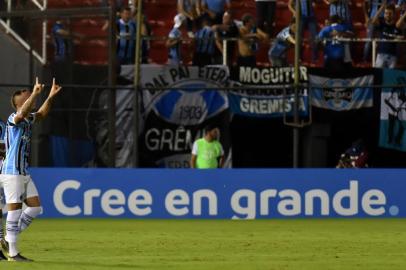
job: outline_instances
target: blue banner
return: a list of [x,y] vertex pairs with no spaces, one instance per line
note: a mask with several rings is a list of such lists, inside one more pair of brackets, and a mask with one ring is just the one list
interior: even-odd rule
[[356,109],[371,107],[373,106],[373,91],[372,87],[365,87],[373,85],[374,77],[373,75],[362,76],[354,78],[332,78],[313,75],[309,75],[309,80],[311,85],[314,85],[311,90],[311,101],[313,106],[326,109],[338,111],[346,111]]
[[305,218],[322,217],[406,217],[406,198],[403,193],[406,188],[406,170],[345,170],[327,169],[293,170],[285,169],[269,170],[265,169],[259,170],[145,170],[123,169],[32,169],[31,175],[38,188],[44,209],[43,217],[106,217],[129,218],[144,218],[231,219]]
[[[382,88],[381,99],[380,129],[379,147],[381,147],[403,151],[406,151],[406,136],[405,132],[406,124],[406,87],[395,87],[393,88]],[[383,83],[385,85],[393,85],[406,84],[406,72],[397,70],[386,69],[384,70]]]

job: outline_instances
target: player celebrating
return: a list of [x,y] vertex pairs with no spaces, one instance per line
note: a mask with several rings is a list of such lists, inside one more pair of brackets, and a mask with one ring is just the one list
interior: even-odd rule
[[[6,126],[4,122],[0,120],[0,173],[1,171],[2,163],[5,156],[5,151],[4,138]],[[2,208],[4,207],[3,200],[4,200],[3,195],[3,190],[4,189],[0,188],[0,241],[4,241],[4,234],[3,221],[2,217],[3,215]],[[7,260],[7,259],[4,254],[0,250],[0,260]],[[0,176],[1,178],[1,173]]]
[[[42,212],[39,196],[35,185],[27,171],[31,136],[31,128],[33,123],[43,119],[47,116],[50,110],[52,101],[62,88],[55,84],[55,79],[53,79],[53,83],[48,97],[36,113],[31,113],[35,105],[36,101],[45,86],[38,83],[37,77],[33,91],[25,90],[16,91],[12,96],[11,103],[16,112],[10,115],[7,122],[7,129],[5,138],[6,146],[6,156],[2,168],[2,177],[0,181],[3,187],[8,210],[6,224],[7,234],[4,240],[0,242],[4,253],[8,256],[8,261],[32,261],[20,255],[17,246],[18,235],[29,226],[34,218]],[[28,207],[22,212],[22,199]]]

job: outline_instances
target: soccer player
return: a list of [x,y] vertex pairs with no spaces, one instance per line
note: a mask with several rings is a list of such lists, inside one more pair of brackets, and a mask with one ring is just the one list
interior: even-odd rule
[[[30,225],[34,218],[42,212],[42,208],[36,187],[27,170],[31,136],[31,130],[32,124],[45,118],[48,114],[50,110],[52,101],[62,88],[55,83],[55,79],[53,79],[53,83],[48,97],[36,113],[32,113],[37,99],[43,90],[44,85],[39,84],[37,77],[32,93],[28,90],[22,90],[14,92],[11,101],[12,105],[16,112],[11,114],[8,119],[5,139],[6,145],[6,156],[1,171],[2,175],[0,182],[3,187],[8,211],[6,224],[7,234],[4,240],[1,241],[1,245],[9,260],[18,262],[31,261],[20,254],[17,245],[18,235]],[[22,212],[23,198],[27,208]]]
[[209,169],[222,168],[224,165],[224,152],[223,148],[221,144],[218,140],[219,134],[219,130],[216,126],[208,125],[205,129],[205,136],[202,138],[195,141],[193,145],[192,152],[191,163],[190,161],[191,168],[205,169]]
[[[0,120],[0,179],[1,177],[1,169],[3,160],[5,156],[5,151],[4,138],[6,126],[4,122]],[[4,189],[0,188],[0,241],[4,241],[4,235],[3,220],[2,218],[3,214],[2,209],[4,206],[3,201],[4,199],[3,194],[4,196],[3,190]],[[7,259],[1,250],[0,251],[0,260],[7,260]]]

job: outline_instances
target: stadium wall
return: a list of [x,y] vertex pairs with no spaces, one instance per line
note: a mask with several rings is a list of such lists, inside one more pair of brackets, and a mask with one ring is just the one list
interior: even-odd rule
[[406,217],[406,199],[402,192],[406,189],[406,170],[377,170],[373,169],[355,170],[320,169],[297,170],[279,169],[270,170],[266,169],[252,170],[248,169],[234,170],[158,170],[146,169],[142,170],[128,169],[41,169],[32,169],[31,174],[38,188],[44,208],[43,217],[52,218],[72,217],[79,218],[138,218],[147,219],[151,218],[166,219],[258,219],[281,218],[373,218]]
[[[11,37],[0,31],[0,45],[1,43],[0,58],[3,65],[0,65],[1,83],[5,84],[18,82],[20,84],[30,84],[30,56],[28,52],[14,40]],[[10,87],[0,87],[0,118],[6,120],[12,109],[10,103],[11,94],[17,89]],[[32,73],[41,77],[42,71],[41,65],[34,57],[33,60]]]

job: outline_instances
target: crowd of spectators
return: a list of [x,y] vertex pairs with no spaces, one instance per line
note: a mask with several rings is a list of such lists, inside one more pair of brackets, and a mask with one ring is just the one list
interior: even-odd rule
[[[203,66],[213,64],[223,64],[225,59],[228,65],[234,64],[254,67],[257,63],[256,55],[260,46],[269,47],[268,56],[270,66],[282,66],[291,65],[292,59],[288,57],[290,51],[296,43],[301,44],[302,48],[309,47],[311,52],[311,63],[316,63],[320,59],[319,55],[323,52],[323,65],[328,68],[339,69],[351,67],[353,63],[352,55],[354,44],[348,39],[355,38],[375,38],[388,40],[403,39],[405,34],[406,0],[364,0],[363,6],[366,36],[359,36],[354,29],[351,13],[351,0],[317,0],[319,5],[327,5],[329,12],[323,26],[318,25],[316,19],[315,0],[299,0],[300,15],[299,40],[295,39],[297,20],[296,0],[289,0],[287,6],[292,15],[291,22],[283,27],[279,34],[274,28],[277,5],[275,0],[256,0],[256,17],[252,14],[245,14],[241,17],[236,18],[231,7],[231,0],[177,0],[177,14],[173,20],[173,26],[166,38],[165,45],[168,51],[168,64],[188,64],[190,59],[193,65]],[[121,6],[118,16],[116,28],[118,36],[117,47],[117,56],[120,64],[134,64],[134,53],[136,26],[135,16],[136,12],[135,5],[136,1],[130,1],[132,8],[125,7],[122,2],[118,1]],[[383,68],[396,68],[401,47],[406,47],[396,42],[378,42],[376,60],[373,66]],[[371,62],[371,42],[365,42],[362,61],[366,65]],[[142,63],[148,63],[149,40],[142,40]],[[151,28],[148,24],[148,19],[144,16],[142,28],[142,36],[151,36]],[[194,51],[189,53],[193,57],[186,57],[181,54],[186,51],[181,47],[186,44]],[[58,34],[54,32],[56,45],[59,49],[61,42],[58,38]]]
[[[285,66],[290,64],[287,56],[289,51],[295,45],[296,18],[297,14],[295,0],[289,0],[288,7],[292,15],[292,21],[278,33],[274,33],[274,20],[277,7],[274,0],[256,0],[257,14],[256,18],[251,14],[246,14],[239,18],[234,18],[233,13],[230,9],[230,0],[178,0],[178,13],[183,16],[177,17],[182,23],[174,23],[174,29],[178,29],[177,42],[167,43],[169,50],[173,52],[173,47],[177,47],[176,64],[182,63],[181,46],[183,18],[185,18],[187,35],[195,40],[193,64],[199,65],[214,64],[221,64],[223,57],[215,57],[223,54],[223,38],[233,38],[237,40],[230,41],[226,59],[228,64],[235,63],[239,65],[256,66],[256,54],[259,46],[269,46],[268,58],[271,66]],[[406,1],[400,0],[396,3],[390,0],[365,0],[363,7],[366,31],[366,37],[357,36],[353,26],[350,0],[323,0],[323,4],[327,5],[329,9],[329,17],[325,19],[325,24],[319,29],[316,18],[316,13],[313,0],[299,0],[300,16],[299,38],[298,43],[302,45],[307,44],[311,50],[311,63],[317,63],[320,52],[323,51],[323,65],[328,68],[337,69],[337,70],[351,67],[353,63],[351,53],[353,46],[348,39],[357,38],[375,38],[388,40],[384,42],[378,42],[376,60],[373,66],[380,68],[395,68],[401,43],[387,41],[404,38],[405,33]],[[371,42],[365,42],[363,60],[366,64],[371,61]],[[210,39],[215,41],[202,42],[200,39]],[[305,33],[307,38],[305,43],[303,38]],[[170,40],[174,39],[173,35],[169,35]]]

